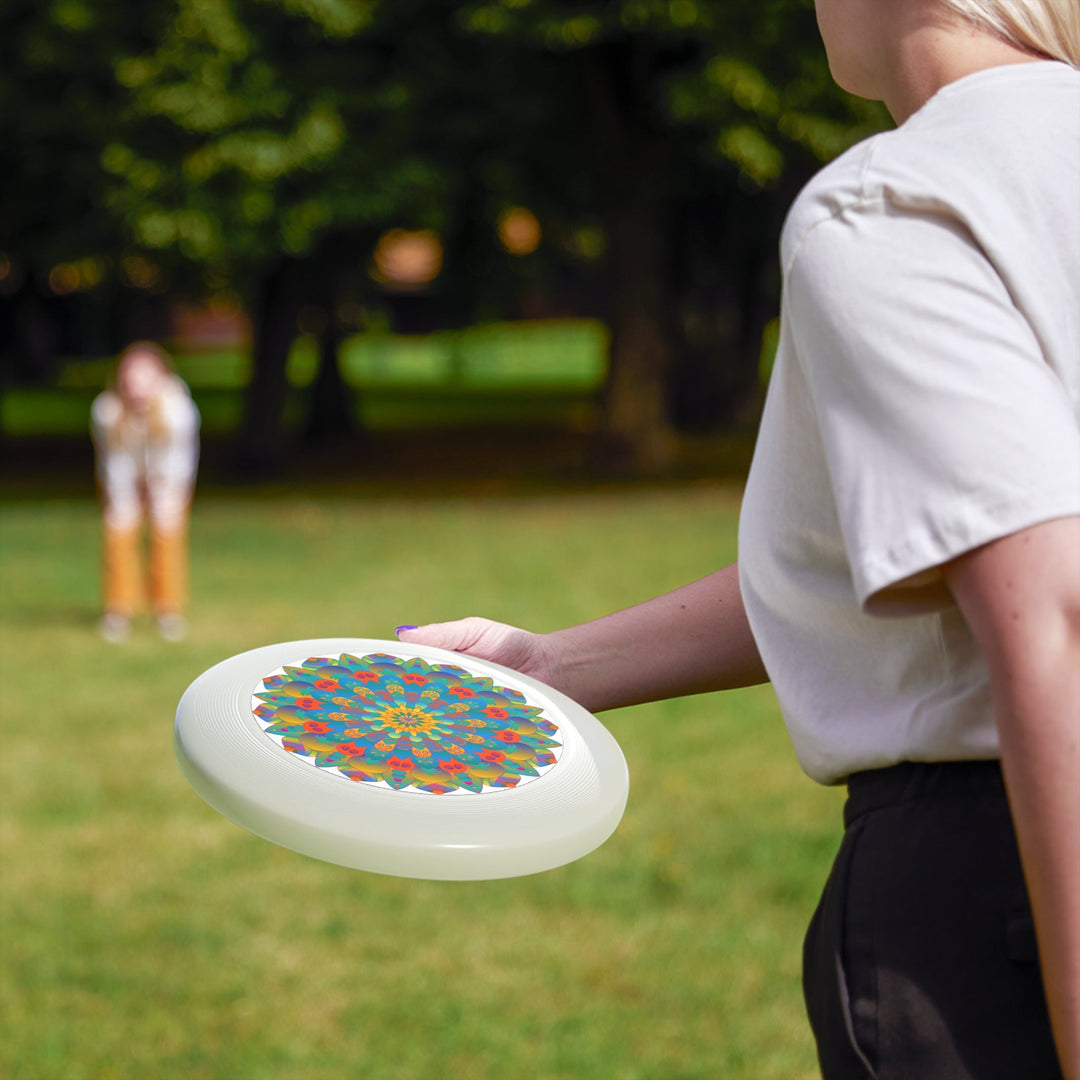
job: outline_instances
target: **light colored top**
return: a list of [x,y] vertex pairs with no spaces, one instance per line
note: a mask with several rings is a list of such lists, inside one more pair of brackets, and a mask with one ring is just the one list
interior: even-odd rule
[[1080,512],[1080,72],[1056,62],[987,69],[946,86],[901,127],[856,146],[817,175],[797,198],[783,229],[781,338],[742,511],[739,548],[741,585],[750,622],[804,770],[822,783],[836,783],[855,771],[911,761],[985,759],[999,756],[987,668],[967,625],[941,580],[940,565],[964,552],[1037,523]]
[[115,390],[106,390],[95,398],[91,410],[91,427],[96,453],[98,478],[107,525],[119,529],[133,528],[141,522],[145,509],[156,527],[167,529],[179,524],[190,500],[198,462],[199,413],[183,380],[170,376],[165,388],[145,416],[127,412]]

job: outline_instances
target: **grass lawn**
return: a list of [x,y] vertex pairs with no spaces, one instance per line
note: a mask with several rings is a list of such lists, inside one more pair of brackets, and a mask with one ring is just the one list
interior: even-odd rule
[[[605,380],[609,334],[602,324],[588,319],[555,319],[483,325],[425,335],[356,334],[344,340],[337,355],[342,377],[352,392],[356,419],[369,431],[502,423],[550,423],[573,427],[594,423],[597,409],[596,394]],[[111,359],[81,359],[63,364],[51,386],[6,386],[0,394],[0,433],[15,437],[84,434],[88,428],[91,401],[106,385],[112,365]],[[250,380],[252,359],[247,348],[178,353],[174,358],[178,373],[186,380],[201,411],[203,433],[232,433],[242,419],[244,390]],[[294,341],[287,368],[290,388],[284,409],[287,424],[301,426],[308,410],[308,390],[319,365],[316,340],[302,336]]]
[[192,634],[182,645],[164,645],[143,625],[124,646],[108,646],[95,636],[99,523],[91,502],[23,502],[3,507],[0,544],[2,575],[2,952],[0,1073],[11,1080],[304,1080],[520,1077],[524,1080],[808,1080],[817,1074],[798,986],[800,940],[839,837],[839,794],[815,786],[798,771],[769,688],[663,703],[604,716],[629,758],[632,785],[626,817],[608,844],[580,862],[542,875],[490,883],[432,883],[381,877],[323,864],[256,839],[213,812],[187,787],[172,758],[171,727],[176,701],[198,672],[233,653],[277,640],[338,635],[389,637],[394,625],[478,613],[544,630],[623,606],[713,569],[734,557],[737,492],[716,485],[673,491],[446,500],[204,497],[194,515]]

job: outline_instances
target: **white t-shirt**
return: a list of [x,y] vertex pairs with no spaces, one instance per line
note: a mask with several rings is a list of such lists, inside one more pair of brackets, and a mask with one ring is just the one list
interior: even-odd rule
[[153,407],[153,417],[126,414],[121,400],[114,390],[105,390],[94,399],[91,410],[91,428],[97,456],[97,477],[102,494],[106,523],[116,529],[130,529],[140,524],[146,508],[155,527],[168,530],[180,524],[191,498],[199,456],[199,413],[183,380],[171,376]]
[[984,70],[946,86],[900,128],[865,141],[825,168],[801,193],[787,218],[781,244],[784,279],[780,343],[742,511],[740,530],[740,579],[750,622],[804,770],[822,783],[836,783],[855,771],[912,761],[979,759],[999,756],[987,669],[977,644],[942,582],[939,565],[977,546],[1046,520],[1080,513],[1080,72],[1060,63],[1042,62]]

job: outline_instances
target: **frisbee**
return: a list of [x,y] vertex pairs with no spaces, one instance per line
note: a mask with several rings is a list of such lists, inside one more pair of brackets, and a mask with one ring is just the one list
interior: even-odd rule
[[385,640],[330,638],[281,643],[238,654],[205,671],[184,693],[175,715],[174,746],[180,768],[196,792],[217,811],[258,836],[308,856],[357,869],[396,876],[448,880],[494,879],[535,873],[569,863],[595,849],[615,831],[628,795],[628,768],[616,740],[592,714],[553,688],[501,665],[436,648]]

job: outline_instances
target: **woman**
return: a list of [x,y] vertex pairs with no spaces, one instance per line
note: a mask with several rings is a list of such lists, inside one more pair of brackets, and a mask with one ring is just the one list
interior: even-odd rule
[[128,347],[119,358],[113,387],[100,394],[92,405],[91,420],[104,518],[103,590],[105,611],[99,627],[104,638],[117,643],[128,635],[131,617],[142,607],[144,593],[140,549],[144,516],[150,519],[149,594],[160,635],[168,641],[180,640],[187,631],[183,613],[186,593],[188,512],[197,467],[199,414],[183,381],[175,375],[164,351],[152,343],[139,342]]
[[805,942],[804,987],[824,1076],[833,1078],[1080,1080],[1080,266],[1080,13],[1074,0],[818,0],[818,20],[835,79],[848,91],[885,102],[899,126],[854,148],[816,176],[792,207],[782,239],[784,281],[781,342],[742,511],[739,564],[645,604],[578,627],[540,636],[478,619],[400,630],[401,639],[473,653],[538,676],[595,710],[772,679],[802,765],[815,780],[849,784],[845,838]]

